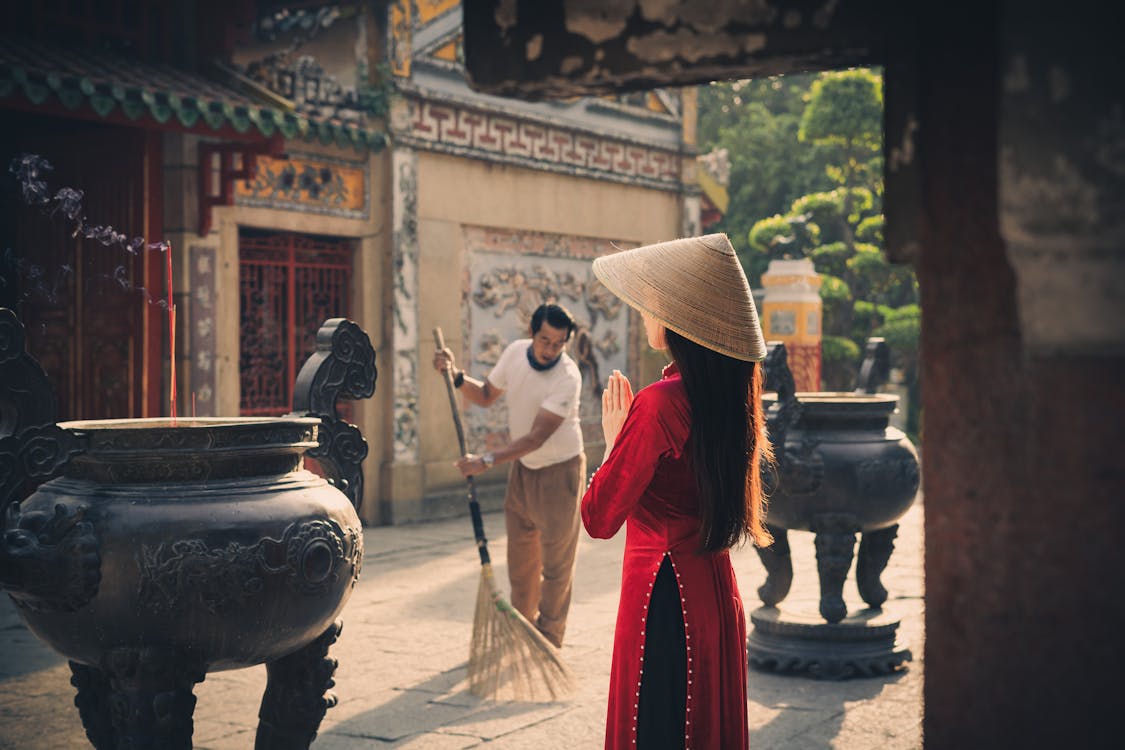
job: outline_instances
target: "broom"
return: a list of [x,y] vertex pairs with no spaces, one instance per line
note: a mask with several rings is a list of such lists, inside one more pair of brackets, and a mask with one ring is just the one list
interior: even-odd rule
[[[468,665],[470,692],[479,697],[531,701],[547,697],[554,701],[572,689],[572,676],[560,658],[558,650],[516,609],[502,597],[495,584],[473,477],[467,477],[470,515],[481,564],[481,575],[478,590]],[[462,456],[468,453],[451,367],[443,372]],[[435,327],[433,333],[436,347],[439,351],[445,348],[441,327]]]

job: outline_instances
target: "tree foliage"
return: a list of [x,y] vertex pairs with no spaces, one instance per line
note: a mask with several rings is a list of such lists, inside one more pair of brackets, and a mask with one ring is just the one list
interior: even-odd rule
[[831,150],[830,160],[825,171],[834,181],[846,187],[865,186],[881,194],[882,172],[882,123],[883,105],[881,76],[867,69],[853,69],[843,71],[823,73],[813,83],[801,119],[799,139]]
[[903,370],[912,398],[907,430],[917,430],[917,345],[920,326],[917,285],[911,268],[888,263],[883,248],[882,80],[879,72],[867,68],[710,84],[700,90],[699,144],[702,151],[726,147],[731,161],[728,211],[715,231],[727,231],[754,285],[773,259],[810,257],[820,275],[823,312],[822,371],[826,389],[852,389],[866,337],[883,336],[890,346],[895,366]]
[[751,227],[761,218],[788,213],[793,201],[806,193],[832,189],[833,183],[825,172],[821,147],[799,144],[798,133],[808,91],[816,78],[816,74],[799,74],[750,80],[719,82],[700,87],[698,141],[703,152],[725,147],[730,154],[731,170],[728,188],[730,201],[727,213],[713,230],[727,232],[751,280],[756,279],[765,271],[769,258],[760,251],[751,251],[748,238]]

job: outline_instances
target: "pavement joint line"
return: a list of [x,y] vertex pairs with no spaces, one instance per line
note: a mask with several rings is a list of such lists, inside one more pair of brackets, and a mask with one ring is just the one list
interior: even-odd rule
[[[439,542],[428,542],[419,545],[391,550],[381,551],[376,551],[365,553],[364,560],[384,560],[393,559],[394,557],[420,551],[431,551],[434,544]],[[471,537],[466,537],[465,542],[471,542]],[[441,540],[444,544],[447,540]]]
[[[493,736],[481,735],[464,735],[467,736],[479,737],[484,741],[488,742],[497,740],[512,734],[526,730],[554,720],[576,710],[576,706],[570,706],[564,709],[527,724],[522,725]],[[445,732],[445,727],[437,727],[435,731],[439,733],[457,734],[453,732]]]
[[443,727],[437,727],[430,733],[439,734],[447,736],[472,738],[482,741],[492,741],[512,732],[507,732],[503,734],[492,737],[475,734],[467,732],[462,732],[450,730]]
[[[389,737],[361,732],[351,731],[341,731],[337,729],[330,729],[322,734],[332,734],[343,737],[355,739],[374,740],[393,743],[416,736],[421,736],[430,732],[406,734],[394,737]],[[323,733],[318,732],[318,737]]]

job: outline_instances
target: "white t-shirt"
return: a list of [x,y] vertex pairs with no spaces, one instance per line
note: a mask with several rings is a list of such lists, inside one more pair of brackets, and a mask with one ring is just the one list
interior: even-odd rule
[[579,418],[579,399],[582,382],[580,371],[571,357],[564,352],[559,362],[548,370],[535,370],[528,361],[527,351],[532,339],[521,339],[513,342],[505,349],[486,379],[503,392],[507,403],[509,432],[512,439],[519,438],[529,432],[537,413],[541,408],[563,417],[562,423],[541,447],[518,459],[529,469],[539,469],[571,459],[584,450]]

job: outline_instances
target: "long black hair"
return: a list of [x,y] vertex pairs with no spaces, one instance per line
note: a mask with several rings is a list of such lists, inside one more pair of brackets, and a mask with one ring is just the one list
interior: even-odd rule
[[692,413],[687,449],[692,457],[701,507],[701,552],[715,552],[732,547],[747,537],[759,546],[766,546],[773,541],[765,526],[765,501],[762,490],[761,463],[772,459],[772,451],[766,435],[764,415],[761,403],[762,377],[760,364],[736,359],[699,345],[667,328],[666,342],[684,383]]

